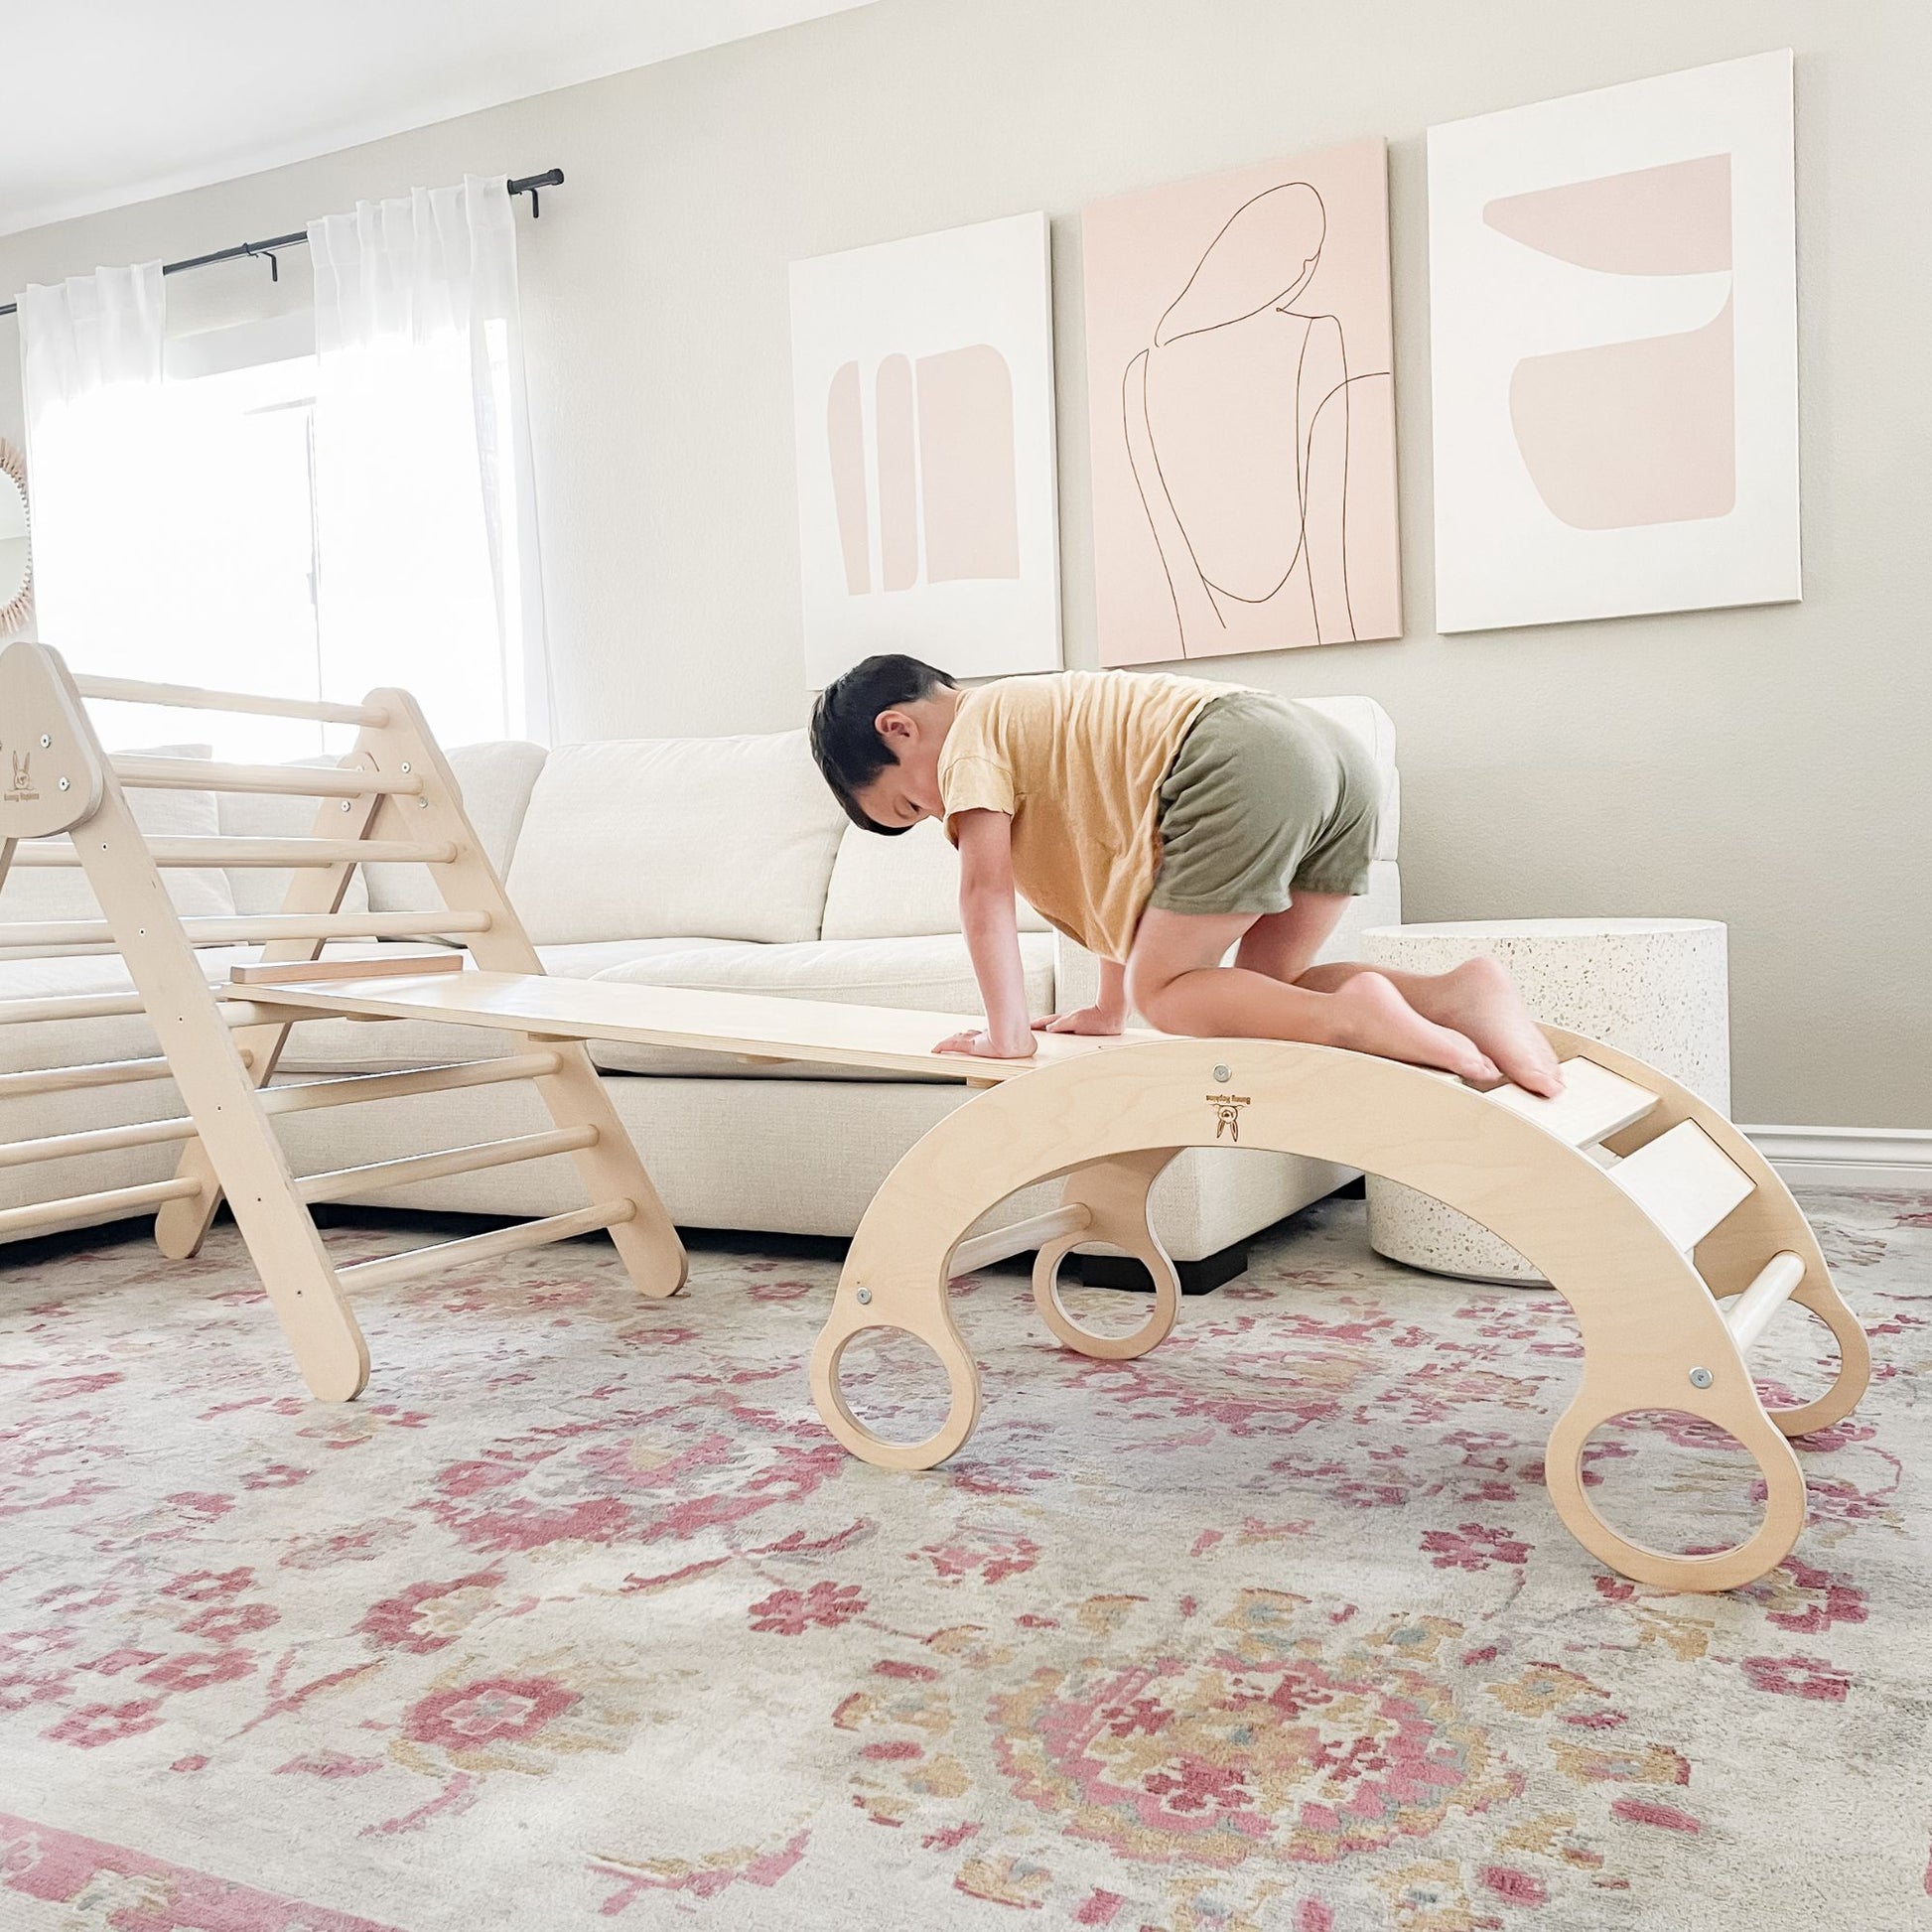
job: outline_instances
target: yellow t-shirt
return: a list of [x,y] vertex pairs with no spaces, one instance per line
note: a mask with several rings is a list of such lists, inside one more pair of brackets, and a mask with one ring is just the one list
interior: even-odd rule
[[1007,678],[965,693],[940,753],[938,777],[948,836],[957,844],[956,813],[983,808],[1011,815],[1014,880],[1024,897],[1054,926],[1101,956],[1124,961],[1152,891],[1159,861],[1160,788],[1183,737],[1206,704],[1234,687],[1165,674],[1077,671]]

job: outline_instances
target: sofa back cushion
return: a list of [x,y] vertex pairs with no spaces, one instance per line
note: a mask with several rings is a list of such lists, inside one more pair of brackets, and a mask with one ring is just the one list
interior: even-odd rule
[[[91,920],[101,917],[99,904],[79,868],[34,868],[14,866],[0,888],[0,925],[17,921]],[[216,836],[220,830],[215,793],[141,787],[127,791],[131,812],[147,839]],[[169,869],[160,874],[179,911],[187,916],[228,916],[237,910],[227,876],[221,869]],[[212,749],[206,744],[141,747],[138,756],[208,759]]]
[[[938,820],[926,820],[902,834],[885,837],[848,824],[841,839],[828,889],[821,934],[827,940],[904,938],[959,932],[958,901],[959,861]],[[1047,923],[1024,900],[1019,901],[1020,927],[1026,931],[1048,931]]]
[[[548,757],[543,747],[525,741],[493,741],[450,749],[445,756],[461,791],[464,808],[498,878],[505,877],[538,777]],[[438,910],[445,903],[430,869],[417,865],[379,865],[365,870],[370,909],[382,913]]]
[[818,938],[834,857],[845,820],[810,759],[804,731],[741,737],[595,742],[554,749],[538,777],[509,868],[508,891],[534,940],[541,945],[676,935],[790,943]]

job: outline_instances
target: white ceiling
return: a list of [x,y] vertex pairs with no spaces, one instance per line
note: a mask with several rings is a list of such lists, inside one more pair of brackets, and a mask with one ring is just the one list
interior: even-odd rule
[[313,0],[303,6],[253,0],[0,0],[0,72],[7,79],[0,117],[0,234],[240,176],[861,5],[868,0]]

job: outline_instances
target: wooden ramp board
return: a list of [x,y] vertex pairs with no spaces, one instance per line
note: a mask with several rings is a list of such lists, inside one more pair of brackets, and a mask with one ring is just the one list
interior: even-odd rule
[[797,998],[465,970],[440,976],[248,987],[249,998],[265,1007],[378,1018],[437,1020],[544,1036],[606,1040],[876,1068],[957,1080],[996,1081],[1137,1040],[1162,1037],[1145,1030],[1108,1037],[1038,1034],[1036,1057],[1023,1061],[933,1053],[936,1041],[979,1023],[971,1016],[828,1003]]
[[1696,1122],[1686,1120],[1605,1171],[1607,1178],[1639,1204],[1681,1251],[1688,1253],[1753,1192],[1753,1181],[1734,1165]]
[[1574,1057],[1561,1063],[1566,1089],[1555,1098],[1540,1097],[1512,1084],[1491,1090],[1486,1098],[1534,1123],[1574,1148],[1587,1148],[1637,1122],[1658,1105],[1656,1094],[1583,1057]]

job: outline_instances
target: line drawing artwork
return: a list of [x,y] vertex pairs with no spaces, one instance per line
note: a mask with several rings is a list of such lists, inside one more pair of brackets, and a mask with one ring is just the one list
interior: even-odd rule
[[1127,663],[1291,648],[1400,634],[1395,523],[1393,372],[1388,319],[1385,162],[1380,143],[1369,142],[1228,176],[1126,197],[1088,211],[1089,342],[1110,353],[1094,367],[1096,522],[1105,526],[1097,561],[1105,663]]

